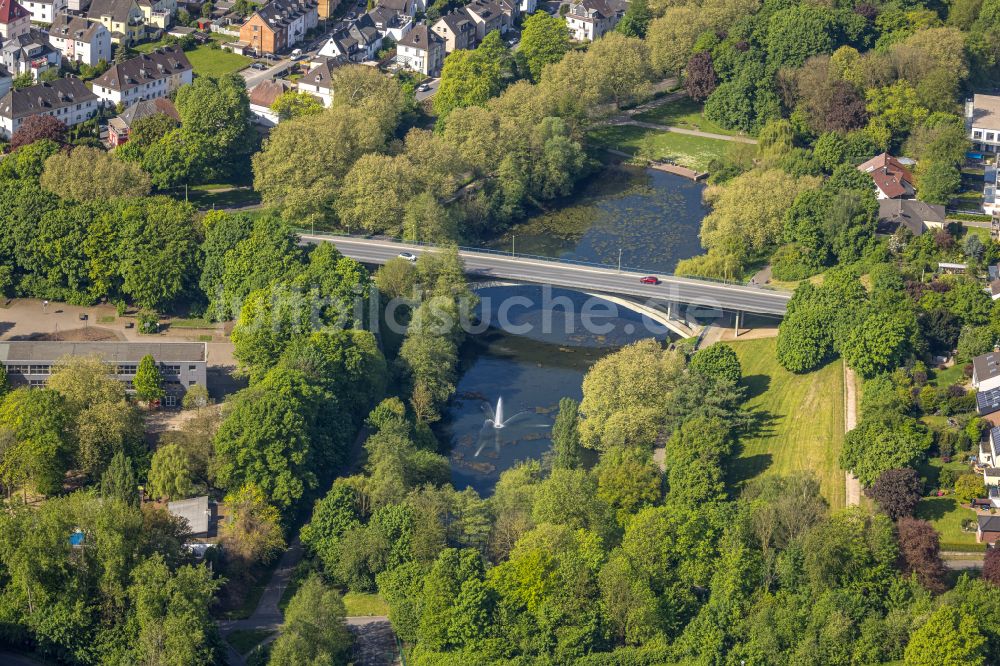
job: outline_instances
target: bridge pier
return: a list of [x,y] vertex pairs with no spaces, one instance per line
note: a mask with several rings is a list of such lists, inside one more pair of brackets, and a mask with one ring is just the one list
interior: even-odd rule
[[734,320],[735,324],[734,331],[734,337],[738,338],[740,334],[740,329],[742,321],[742,312],[737,310],[734,314]]

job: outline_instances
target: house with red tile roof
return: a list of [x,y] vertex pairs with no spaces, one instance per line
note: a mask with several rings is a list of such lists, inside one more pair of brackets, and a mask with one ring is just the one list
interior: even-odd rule
[[861,171],[870,175],[876,188],[878,199],[912,198],[915,194],[914,181],[912,174],[900,160],[885,152],[856,167]]
[[15,0],[0,0],[0,37],[4,41],[28,33],[30,28],[30,13]]

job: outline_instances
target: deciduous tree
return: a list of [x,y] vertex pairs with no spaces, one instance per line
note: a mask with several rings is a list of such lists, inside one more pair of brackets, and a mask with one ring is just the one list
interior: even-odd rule
[[865,494],[876,502],[881,510],[894,520],[907,516],[911,516],[923,493],[923,485],[916,471],[911,468],[895,468],[883,471],[871,486],[865,489]]

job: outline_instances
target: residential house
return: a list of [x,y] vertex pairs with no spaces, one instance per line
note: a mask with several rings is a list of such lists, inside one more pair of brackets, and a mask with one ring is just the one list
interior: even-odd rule
[[30,73],[35,81],[39,80],[42,73],[51,68],[59,69],[61,61],[61,53],[49,44],[48,35],[43,31],[31,27],[27,33],[23,33],[5,40],[0,48],[0,59],[3,65],[10,74],[15,77]]
[[167,97],[162,97],[151,100],[144,100],[134,103],[125,109],[120,115],[113,118],[108,122],[108,142],[111,147],[116,147],[127,142],[132,128],[138,120],[158,115],[165,115],[180,123],[180,117],[173,103]]
[[256,123],[265,127],[274,127],[279,123],[280,119],[277,113],[271,108],[276,100],[285,92],[292,89],[291,84],[284,80],[266,80],[256,85],[249,92],[250,110],[254,117]]
[[[8,379],[12,385],[43,386],[47,383],[53,366],[67,356],[97,356],[114,368],[113,374],[130,393],[134,390],[132,384],[139,363],[147,354],[153,357],[163,378],[163,388],[166,394],[164,404],[169,407],[178,405],[189,388],[196,385],[207,387],[207,351],[205,343],[115,342],[10,341],[0,344],[0,361],[6,369]],[[79,79],[63,79],[59,81],[75,81],[84,88]],[[0,114],[3,106],[0,102]]]
[[86,13],[90,8],[91,4],[91,0],[68,0],[67,7],[68,11],[72,13]]
[[193,498],[169,502],[166,509],[172,516],[184,520],[187,524],[187,532],[191,537],[202,538],[210,536],[214,531],[217,517],[214,503],[210,502],[207,495]]
[[887,234],[893,234],[901,227],[909,230],[912,235],[917,236],[921,235],[929,229],[940,229],[944,227],[946,218],[944,206],[931,204],[914,199],[879,199],[878,233]]
[[437,76],[440,72],[445,56],[445,40],[424,24],[420,24],[411,30],[397,45],[397,52],[396,61],[402,64],[407,68],[431,76]]
[[995,348],[992,352],[978,356],[973,359],[973,370],[972,381],[973,387],[977,389],[977,412],[981,417],[1000,412],[1000,349]]
[[965,107],[965,123],[968,137],[974,150],[985,153],[1000,153],[1000,96],[975,94],[972,99],[967,101]]
[[65,13],[68,9],[68,0],[26,0],[22,5],[31,14],[31,21],[38,23],[47,24],[51,23],[61,14]]
[[317,54],[322,57],[331,58],[343,57],[352,62],[362,62],[374,60],[383,43],[383,37],[372,19],[368,14],[364,14],[356,20],[351,22],[347,28],[338,31],[331,36]]
[[184,52],[178,47],[164,47],[114,65],[106,72],[92,82],[93,91],[106,103],[130,105],[137,101],[153,99],[166,96],[183,85],[192,83],[192,68]]
[[503,12],[508,18],[508,28],[515,25],[521,14],[520,4],[521,6],[520,0],[495,0]]
[[299,91],[311,94],[319,98],[323,103],[325,107],[331,106],[333,99],[334,92],[332,86],[332,78],[333,60],[324,59],[298,81],[297,86]]
[[987,515],[983,514],[977,516],[977,542],[982,543],[995,544],[1000,537],[1000,515]]
[[858,166],[858,170],[870,175],[874,183],[878,199],[912,198],[915,194],[913,175],[901,161],[887,153],[883,153]]
[[1000,300],[1000,264],[988,266],[988,284],[987,291],[990,295],[992,300]]
[[425,12],[427,4],[425,0],[377,0],[376,7],[399,14],[411,17],[414,17],[417,11]]
[[525,16],[535,12],[537,8],[537,0],[520,0],[519,7],[520,13]]
[[473,0],[463,8],[476,25],[476,35],[478,41],[482,41],[486,35],[495,30],[505,33],[511,25],[510,17],[504,12],[502,7],[492,0]]
[[995,427],[990,430],[988,435],[980,444],[980,448],[978,458],[978,462],[981,466],[988,467],[995,467],[1000,466],[1000,427]]
[[391,38],[394,42],[398,43],[413,26],[415,21],[410,16],[387,9],[383,7],[376,7],[367,13],[367,17],[371,20],[379,34],[384,38]]
[[137,0],[137,3],[143,15],[143,20],[146,25],[162,30],[167,29],[171,24],[174,16],[177,10],[177,0]]
[[470,49],[475,47],[477,38],[476,24],[466,12],[459,10],[444,15],[432,25],[432,30],[445,41],[445,52],[450,53],[459,49]]
[[571,4],[565,18],[572,39],[579,41],[594,41],[613,29],[624,14],[623,10],[617,4],[615,0],[575,0]]
[[25,88],[9,90],[0,101],[0,136],[8,140],[26,119],[33,116],[48,115],[56,118],[68,126],[73,126],[89,119],[96,113],[98,106],[98,99],[79,78],[67,77],[50,82],[44,82]]
[[978,356],[973,359],[973,370],[972,381],[973,387],[980,391],[990,390],[996,388],[1000,388],[1000,350],[996,349],[989,353]]
[[17,0],[0,0],[0,42],[22,34],[27,34],[30,28],[31,14],[21,6]]
[[53,22],[48,31],[48,39],[50,44],[61,52],[63,58],[69,61],[83,63],[90,66],[96,66],[100,61],[111,62],[111,39],[110,32],[102,23],[81,17],[62,14]]
[[318,22],[317,0],[273,0],[255,12],[240,28],[240,42],[244,43],[256,54],[275,54],[293,47],[302,41],[306,33],[317,26]]
[[144,15],[136,0],[92,0],[90,8],[87,12],[87,18],[101,22],[110,33],[112,42],[125,45],[129,45],[139,41],[143,38],[145,30],[143,22]]

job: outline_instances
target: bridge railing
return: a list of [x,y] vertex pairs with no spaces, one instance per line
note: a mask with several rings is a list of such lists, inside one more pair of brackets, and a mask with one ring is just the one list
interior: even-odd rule
[[[645,268],[595,262],[566,258],[507,251],[489,248],[455,245],[457,249],[463,252],[469,252],[516,258],[522,258],[557,263],[617,270],[627,272],[649,274],[738,286],[747,286],[745,282],[719,278],[696,276],[679,276],[669,272]],[[407,245],[437,249],[446,249],[450,246],[421,241],[404,240],[400,238],[386,235],[364,236],[335,231],[313,231],[297,227],[295,231],[300,234],[320,237],[343,238],[362,240],[381,240],[395,242]],[[766,290],[779,291],[776,287],[765,285],[754,285],[755,287]]]

